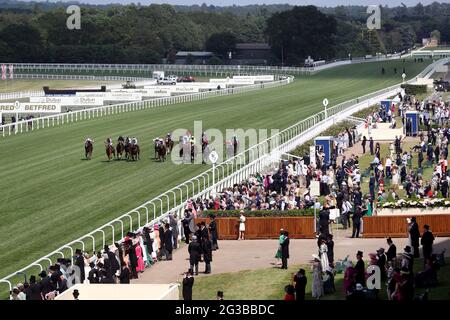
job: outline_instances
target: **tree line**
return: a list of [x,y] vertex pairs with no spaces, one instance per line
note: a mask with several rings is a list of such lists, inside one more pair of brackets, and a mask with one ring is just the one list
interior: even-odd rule
[[70,30],[65,26],[68,15],[65,11],[68,3],[55,3],[23,2],[12,0],[0,0],[0,61],[5,62],[141,63],[174,63],[176,51],[213,51],[217,56],[215,61],[220,62],[228,52],[235,50],[236,43],[246,42],[269,43],[273,51],[273,60],[269,64],[300,65],[307,56],[320,59],[346,58],[350,52],[354,57],[369,54],[398,52],[411,47],[433,32],[439,35],[442,42],[450,42],[450,4],[434,3],[428,6],[418,5],[414,7],[382,8],[382,30],[369,31],[366,26],[366,8],[355,6],[328,8],[317,8],[313,6],[291,6],[287,5],[230,7],[199,6],[141,5],[82,5],[80,30]]

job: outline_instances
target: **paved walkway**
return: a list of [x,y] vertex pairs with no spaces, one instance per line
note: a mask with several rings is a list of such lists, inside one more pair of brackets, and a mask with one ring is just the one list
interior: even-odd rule
[[[277,240],[247,240],[241,241],[235,240],[219,241],[220,249],[213,252],[212,275],[216,274],[274,267],[276,260],[274,257],[278,244]],[[159,262],[139,275],[139,279],[133,281],[133,283],[170,283],[182,281],[183,274],[189,267],[187,247],[185,246],[174,252],[172,261],[163,261]],[[387,245],[385,239],[353,239],[346,237],[335,239],[335,260],[345,258],[348,254],[354,262],[357,250],[362,250],[364,253],[364,259],[367,260],[369,253],[374,252],[381,247],[387,249]],[[313,239],[302,240],[293,239],[290,245],[290,257],[288,264],[293,265],[309,263],[312,259],[311,255],[317,252],[317,241]],[[450,253],[450,238],[437,238],[435,244],[435,252],[441,252],[445,247]],[[407,243],[409,239],[394,239],[398,252],[403,252],[403,248]],[[200,273],[204,271],[204,264],[200,262],[199,269]],[[209,276],[199,273],[200,277]]]

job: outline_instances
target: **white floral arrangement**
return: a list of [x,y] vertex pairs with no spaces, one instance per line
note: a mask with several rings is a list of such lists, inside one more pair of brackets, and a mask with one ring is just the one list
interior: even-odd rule
[[446,207],[450,207],[450,200],[445,199],[441,198],[432,198],[434,199],[412,200],[406,200],[402,199],[397,201],[386,202],[382,204],[382,208],[400,209],[403,208],[423,208]]

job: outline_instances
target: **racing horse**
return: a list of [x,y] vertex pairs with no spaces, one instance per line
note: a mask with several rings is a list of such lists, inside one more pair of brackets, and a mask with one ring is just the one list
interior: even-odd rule
[[135,144],[129,144],[129,160],[134,161],[135,161],[140,159],[140,149],[139,145]]
[[166,136],[165,140],[164,143],[165,141],[166,150],[166,154],[171,154],[174,144],[173,140],[170,138],[172,137]]
[[160,162],[164,162],[166,157],[167,151],[166,147],[164,143],[165,142],[160,141],[155,148],[157,152],[158,156],[158,158],[157,158]]
[[129,138],[127,137],[125,141],[124,148],[125,156],[126,160],[129,160],[130,158],[130,150],[131,144]]
[[116,156],[118,160],[121,160],[123,153],[125,149],[125,146],[123,141],[119,141],[116,147]]
[[93,145],[92,141],[87,140],[85,143],[85,157],[87,160],[91,160],[92,156],[93,149]]
[[107,146],[106,144],[106,154],[108,158],[108,160],[111,160],[114,156],[115,158],[115,151],[113,146],[108,144]]

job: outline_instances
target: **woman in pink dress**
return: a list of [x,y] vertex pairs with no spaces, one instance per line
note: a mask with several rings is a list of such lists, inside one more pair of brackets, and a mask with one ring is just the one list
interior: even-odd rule
[[344,285],[343,285],[345,293],[347,294],[348,292],[352,291],[353,287],[355,284],[355,280],[356,270],[354,267],[352,262],[348,260],[348,264],[345,270],[344,277]]
[[136,254],[137,258],[137,264],[136,271],[139,272],[143,272],[145,269],[145,264],[143,258],[143,252],[141,247],[139,243],[137,243],[135,249]]

